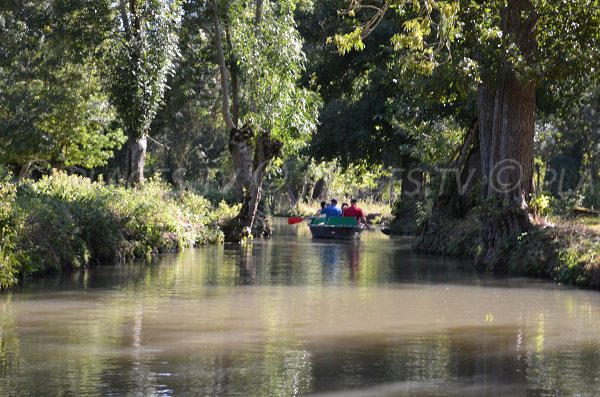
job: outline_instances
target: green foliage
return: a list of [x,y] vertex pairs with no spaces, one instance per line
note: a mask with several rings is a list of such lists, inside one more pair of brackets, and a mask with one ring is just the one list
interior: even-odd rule
[[582,264],[590,260],[586,256],[582,256],[576,247],[567,247],[560,251],[559,256],[560,260],[560,264],[554,269],[556,281],[563,283],[572,284],[576,283],[581,280],[583,267]]
[[400,123],[401,128],[408,130],[408,134],[413,137],[413,143],[410,148],[411,157],[425,164],[433,164],[437,163],[446,164],[450,163],[458,152],[463,142],[465,133],[465,129],[460,127],[451,118],[432,122],[423,122],[411,125],[404,123]]
[[29,276],[44,272],[66,269],[76,269],[94,262],[122,260],[133,257],[143,257],[153,253],[174,252],[183,248],[222,241],[223,235],[219,228],[223,221],[231,217],[239,208],[232,208],[223,203],[214,208],[207,199],[190,192],[178,195],[167,185],[155,179],[150,180],[143,188],[133,190],[120,186],[108,185],[102,182],[92,182],[88,179],[59,172],[36,181],[27,180],[16,186],[7,180],[0,184],[0,261],[0,284],[4,288],[14,284],[19,276]]
[[270,131],[273,137],[282,141],[287,152],[296,152],[303,147],[316,127],[320,102],[318,95],[313,91],[299,86],[298,82],[304,69],[305,57],[302,47],[302,40],[298,32],[294,15],[296,4],[293,0],[278,1],[264,0],[262,4],[260,22],[256,24],[256,9],[244,1],[231,1],[228,11],[232,59],[238,65],[243,85],[241,93],[241,119],[244,124],[250,124],[258,131],[263,130]]
[[104,80],[111,94],[111,98],[129,134],[139,138],[147,134],[150,126],[162,101],[168,77],[175,72],[175,60],[178,54],[177,37],[176,32],[180,21],[181,1],[137,0],[134,7],[125,7],[125,11],[115,18],[112,35],[103,45],[105,69]]
[[[379,187],[379,180],[390,176],[389,170],[381,165],[377,166],[371,166],[364,162],[358,162],[343,166],[340,162],[335,160],[317,163],[313,160],[309,160],[305,167],[296,170],[296,172],[301,172],[301,178],[297,181],[300,185],[309,181],[313,184],[321,179],[324,183],[325,191],[323,195],[329,197],[338,197],[338,199],[354,197],[361,197],[365,198],[376,194]],[[293,175],[288,175],[288,178],[293,178]],[[302,188],[299,185],[296,189]]]
[[574,207],[581,207],[585,198],[581,193],[569,190],[565,192],[559,193],[558,197],[554,198],[551,203],[551,212],[556,215],[568,217],[572,216]]
[[123,142],[122,132],[114,122],[114,111],[110,106],[99,82],[95,52],[109,29],[111,16],[110,2],[85,0],[70,1],[58,0],[39,1],[5,2],[0,5],[0,34],[3,39],[0,43],[0,156],[3,163],[24,164],[34,160],[45,160],[57,165],[93,167],[103,165]]
[[410,200],[411,199],[406,200],[398,199],[393,205],[392,214],[394,218],[391,223],[390,226],[392,233],[398,235],[415,235],[419,233],[425,225],[427,220],[431,214],[431,209],[430,202],[426,201]]
[[552,198],[550,196],[540,193],[541,194],[536,194],[532,196],[529,202],[529,206],[533,214],[542,217],[546,216],[550,213],[551,207]]
[[[398,12],[387,11],[364,40],[365,48],[360,52],[352,51],[341,57],[332,52],[332,48],[321,44],[324,35],[333,37],[350,28],[358,21],[347,18],[340,21],[338,14],[339,2],[323,1],[315,5],[315,15],[301,20],[301,31],[308,41],[309,70],[314,76],[324,101],[319,129],[311,144],[310,152],[314,157],[327,159],[338,158],[345,162],[355,162],[357,158],[364,159],[370,163],[400,166],[411,157],[418,163],[444,163],[452,156],[465,127],[470,125],[475,117],[473,103],[475,89],[474,64],[465,59],[455,64],[444,61],[441,53],[432,76],[426,77],[405,66],[407,50],[391,51],[390,41],[408,18],[418,18],[417,14],[402,15]],[[357,5],[356,16],[369,15],[366,8],[360,8],[360,4],[382,5],[375,2],[352,2]]]
[[458,1],[431,1],[421,2],[409,0],[394,0],[376,4],[366,1],[354,1],[350,3],[350,8],[344,13],[359,26],[349,33],[337,34],[328,38],[328,42],[335,44],[340,54],[344,55],[353,49],[361,51],[366,47],[362,40],[373,31],[383,18],[388,9],[395,11],[403,21],[401,31],[391,36],[390,43],[394,50],[402,53],[404,70],[412,70],[424,74],[431,75],[435,67],[451,59],[450,46],[460,34],[461,23],[458,18],[460,6]]
[[19,225],[15,221],[13,213],[15,204],[16,192],[16,187],[9,182],[10,175],[4,176],[0,175],[0,289],[7,288],[15,283],[17,279],[17,274],[21,267],[18,253],[15,249],[15,242],[20,229]]
[[365,46],[362,40],[362,34],[363,36],[362,28],[358,27],[353,31],[345,34],[336,34],[335,36],[327,38],[327,44],[333,43],[337,47],[340,54],[345,55],[352,50],[360,51],[364,50]]
[[210,194],[212,198],[218,193],[219,183],[222,175],[227,173],[230,167],[224,160],[226,158],[228,131],[225,129],[219,113],[214,110],[219,106],[219,82],[215,77],[218,73],[218,68],[215,63],[214,44],[205,28],[205,21],[202,14],[198,12],[203,3],[199,1],[185,1],[182,6],[184,10],[180,29],[178,33],[179,39],[180,54],[176,73],[170,77],[167,84],[171,88],[164,94],[165,105],[159,109],[151,127],[151,135],[162,145],[151,145],[152,153],[157,160],[155,170],[149,163],[147,166],[149,175],[162,171],[165,179],[179,188],[185,181],[186,185],[194,184],[194,190],[201,190],[203,195]]

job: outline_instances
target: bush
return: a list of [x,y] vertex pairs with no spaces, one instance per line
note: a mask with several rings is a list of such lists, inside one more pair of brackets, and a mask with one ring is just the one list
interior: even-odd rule
[[0,178],[0,288],[6,288],[16,282],[18,273],[21,267],[17,250],[15,246],[16,236],[19,228],[14,217],[14,203],[16,195],[16,187],[9,182],[10,175]]
[[116,261],[158,253],[172,252],[202,244],[221,242],[224,238],[220,228],[222,220],[232,216],[238,210],[222,202],[216,208],[205,198],[188,191],[178,196],[168,185],[156,180],[150,180],[142,188],[128,189],[122,186],[107,185],[101,181],[93,182],[86,178],[59,172],[36,181],[27,180],[16,186],[6,178],[0,182],[0,287],[5,288],[15,283],[19,275],[27,276],[43,272],[80,268],[92,262]]
[[556,215],[563,216],[571,216],[575,207],[582,206],[584,198],[581,194],[570,190],[566,192],[560,193],[559,192],[559,196],[552,201],[551,206],[551,212]]
[[550,207],[552,198],[549,196],[542,193],[540,194],[536,194],[532,195],[531,200],[530,198],[529,206],[533,214],[539,217],[544,217],[548,215],[550,211]]
[[585,193],[585,198],[583,201],[583,206],[591,209],[596,210],[600,209],[600,190],[592,188],[594,186],[590,186]]

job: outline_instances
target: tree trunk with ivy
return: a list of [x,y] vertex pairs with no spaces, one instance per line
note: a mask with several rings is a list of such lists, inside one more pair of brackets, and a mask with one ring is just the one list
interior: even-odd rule
[[223,227],[226,241],[233,242],[238,242],[247,237],[251,236],[271,237],[271,228],[266,211],[261,199],[263,182],[266,170],[272,159],[280,154],[282,143],[272,137],[268,132],[263,132],[256,139],[251,127],[245,126],[240,129],[233,128],[230,133],[228,148],[232,156],[236,177],[236,187],[242,206],[238,215]]

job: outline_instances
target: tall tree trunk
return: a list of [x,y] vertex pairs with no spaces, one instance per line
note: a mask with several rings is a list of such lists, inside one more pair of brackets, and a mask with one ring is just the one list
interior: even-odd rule
[[487,196],[488,186],[488,181],[490,176],[492,153],[493,143],[494,133],[493,135],[495,117],[494,116],[496,91],[486,86],[482,85],[478,89],[478,98],[477,96],[478,108],[479,136],[480,149],[481,169],[482,181],[484,196]]
[[243,225],[244,227],[252,229],[256,216],[259,204],[262,194],[262,186],[267,167],[273,158],[279,155],[282,145],[280,141],[272,139],[269,133],[263,133],[258,138],[256,143],[254,160],[253,165],[253,175],[251,183],[248,211],[244,214]]
[[[266,216],[262,215],[261,230],[257,230],[255,223],[257,215],[260,206],[263,180],[267,167],[271,160],[279,154],[282,144],[278,141],[272,139],[269,133],[264,133],[256,138],[251,128],[247,126],[237,129],[240,108],[239,101],[239,70],[236,57],[233,51],[227,20],[225,20],[225,37],[231,49],[227,63],[223,48],[223,30],[216,0],[211,0],[210,5],[213,12],[214,36],[217,61],[220,73],[222,94],[222,111],[224,120],[230,131],[228,147],[234,164],[236,194],[242,205],[240,212],[229,224],[224,226],[224,231],[226,240],[235,242],[250,234],[269,234]],[[255,29],[259,29],[262,13],[262,0],[256,1]],[[231,85],[233,105],[230,110],[230,94],[228,73],[231,79]]]
[[147,138],[144,133],[140,138],[134,133],[128,133],[128,143],[126,161],[127,161],[126,170],[127,184],[130,186],[137,186],[143,184],[144,180],[144,169],[147,145]]
[[244,126],[240,129],[232,128],[230,132],[228,147],[230,153],[232,157],[235,175],[235,192],[237,198],[241,203],[248,191],[249,193],[252,184],[253,148],[253,142],[254,134],[251,128]]
[[[129,121],[127,130],[128,140],[126,150],[126,158],[125,171],[126,183],[130,186],[135,186],[143,184],[144,178],[144,169],[147,145],[147,131],[140,132],[135,126],[134,122]],[[142,51],[141,44],[143,37],[142,20],[142,16],[139,9],[139,4],[134,0],[119,0],[119,11],[122,24],[128,41],[131,58],[131,64],[135,66],[142,57]],[[137,78],[134,74],[131,78]]]
[[[479,89],[478,98],[480,125],[481,156],[482,172],[487,178],[487,195],[495,204],[489,206],[482,216],[483,229],[483,241],[487,250],[482,260],[489,262],[503,243],[507,240],[529,229],[531,223],[527,203],[533,189],[533,154],[535,99],[535,85],[532,79],[518,73],[507,59],[503,73],[503,77],[494,94],[494,104],[492,113],[492,85],[483,84]],[[531,0],[509,0],[502,14],[502,28],[504,36],[514,41],[525,60],[529,62],[536,43],[536,18]]]
[[417,208],[419,201],[423,198],[424,188],[423,190],[424,175],[424,171],[419,168],[419,164],[409,156],[403,156],[401,160],[402,170],[400,200],[394,210],[395,218],[390,226],[395,234],[409,235],[413,235],[417,233],[419,228],[417,213]]
[[222,97],[222,111],[223,117],[228,129],[236,128],[237,126],[233,121],[230,110],[228,72],[223,47],[223,33],[216,0],[212,0],[210,3],[213,13],[214,37],[217,62],[219,69],[221,83]]
[[[236,181],[240,190],[242,206],[237,217],[223,228],[226,240],[232,242],[237,242],[251,234],[266,236],[270,235],[270,228],[266,219],[265,211],[259,211],[261,200],[263,182],[267,167],[273,158],[279,155],[282,146],[281,142],[272,138],[269,133],[263,133],[256,138],[256,144],[253,145],[254,132],[247,125],[240,129],[232,129],[229,141],[229,149],[232,155],[236,172]],[[259,217],[261,222],[255,222]],[[262,216],[256,216],[260,212]]]
[[405,156],[402,160],[402,169],[403,167],[401,186],[401,201],[409,201],[413,202],[423,197],[423,188],[424,174],[423,170],[419,168],[418,164],[415,160]]

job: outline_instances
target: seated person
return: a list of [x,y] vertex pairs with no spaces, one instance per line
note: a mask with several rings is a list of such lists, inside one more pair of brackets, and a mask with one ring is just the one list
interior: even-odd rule
[[325,207],[321,212],[321,214],[326,216],[327,217],[325,218],[342,216],[342,212],[341,209],[337,207],[337,201],[334,197],[334,199],[331,199],[330,205]]
[[344,213],[344,211],[350,206],[346,203],[343,203],[341,207],[342,213]]
[[324,215],[323,212],[323,210],[326,206],[327,205],[326,201],[321,201],[320,206],[321,208],[317,211],[315,215],[317,216]]
[[362,210],[357,204],[357,199],[353,198],[351,200],[351,206],[349,207],[343,212],[343,216],[351,217],[355,217],[359,223],[367,224],[366,218]]

